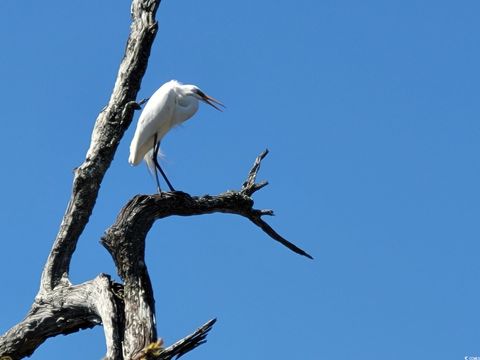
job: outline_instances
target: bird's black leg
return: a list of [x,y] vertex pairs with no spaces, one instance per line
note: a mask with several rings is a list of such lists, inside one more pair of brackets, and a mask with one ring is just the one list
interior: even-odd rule
[[[159,166],[158,160],[159,142],[155,141],[157,140],[157,135],[155,134],[154,138],[155,144],[153,154],[153,160],[156,167],[166,182],[170,190],[170,191],[175,192],[176,190],[174,189],[160,165]],[[158,183],[158,176],[156,170],[155,173],[157,176],[157,185],[160,190]]]
[[154,138],[154,143],[153,150],[152,159],[155,165],[154,171],[156,183],[157,185],[157,190],[160,195],[161,191],[158,175],[157,168],[157,160],[159,144],[157,142],[157,136],[155,133]]

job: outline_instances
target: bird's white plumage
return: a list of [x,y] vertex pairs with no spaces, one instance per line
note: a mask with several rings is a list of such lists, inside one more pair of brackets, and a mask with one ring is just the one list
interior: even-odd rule
[[133,139],[130,146],[130,152],[129,163],[132,165],[138,165],[145,156],[153,147],[155,134],[157,134],[157,141],[160,141],[163,137],[175,124],[175,92],[174,87],[180,84],[174,80],[164,84],[154,93],[146,104],[140,116]]
[[134,165],[138,165],[144,158],[150,169],[155,172],[155,164],[153,160],[156,155],[152,152],[157,142],[158,144],[169,130],[189,119],[197,112],[200,100],[220,110],[215,104],[223,106],[219,101],[205,94],[196,85],[184,85],[175,80],[171,80],[160,87],[151,97],[146,104],[139,118],[134,136],[130,146],[129,164]]

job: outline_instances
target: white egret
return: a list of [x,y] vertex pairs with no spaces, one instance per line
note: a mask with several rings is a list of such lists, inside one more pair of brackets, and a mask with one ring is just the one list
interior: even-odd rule
[[161,173],[171,191],[175,191],[158,162],[158,154],[161,140],[170,129],[184,122],[189,119],[197,112],[199,105],[199,100],[204,102],[210,105],[216,109],[222,111],[217,105],[224,107],[221,102],[207,95],[195,85],[184,85],[175,80],[171,80],[160,87],[150,98],[146,104],[139,118],[134,136],[130,146],[130,150],[129,163],[134,166],[139,164],[143,158],[152,172],[154,172],[157,185],[158,192],[161,192],[160,187],[157,170]]

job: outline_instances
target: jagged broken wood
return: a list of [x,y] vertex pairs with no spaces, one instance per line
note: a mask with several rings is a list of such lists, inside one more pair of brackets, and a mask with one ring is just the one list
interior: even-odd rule
[[178,341],[172,345],[166,348],[162,348],[163,342],[160,340],[149,345],[138,354],[133,360],[166,360],[177,359],[192,350],[206,342],[206,337],[216,321],[216,319],[212,319],[191,334]]

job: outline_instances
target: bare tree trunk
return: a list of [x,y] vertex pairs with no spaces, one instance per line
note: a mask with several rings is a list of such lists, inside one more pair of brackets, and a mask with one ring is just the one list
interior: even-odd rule
[[69,280],[70,262],[78,241],[92,213],[103,178],[112,161],[118,145],[133,118],[134,110],[139,108],[136,97],[146,70],[151,48],[158,28],[154,17],[161,0],[133,0],[131,10],[132,19],[130,34],[109,103],[97,117],[85,161],[76,169],[73,183],[72,194],[55,240],[41,276],[40,289],[25,319],[13,327],[0,337],[0,360],[18,359],[31,355],[46,339],[61,334],[67,334],[103,324],[107,348],[106,359],[168,359],[182,355],[203,343],[215,320],[211,320],[190,335],[165,349],[156,332],[154,296],[145,260],[145,239],[151,227],[156,220],[173,215],[190,216],[219,212],[236,214],[246,217],[271,237],[298,254],[311,258],[311,256],[279,235],[261,217],[265,215],[273,215],[273,211],[254,209],[252,195],[267,184],[254,182],[262,160],[266,156],[267,150],[257,158],[240,191],[228,191],[219,195],[198,197],[180,192],[136,196],[128,202],[120,212],[115,222],[107,231],[101,242],[112,256],[123,284],[114,283],[108,275],[100,274],[95,279],[74,286]]

